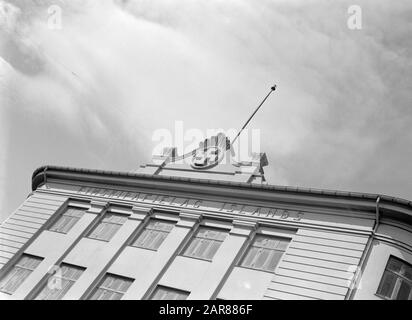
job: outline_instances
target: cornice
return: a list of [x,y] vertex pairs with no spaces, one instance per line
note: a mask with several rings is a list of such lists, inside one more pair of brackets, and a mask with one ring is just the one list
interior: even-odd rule
[[346,208],[374,213],[376,199],[380,196],[380,210],[385,214],[389,214],[391,218],[412,225],[412,202],[404,199],[382,195],[366,193],[316,189],[262,184],[244,183],[180,177],[163,176],[129,172],[107,171],[91,169],[50,166],[42,166],[34,171],[32,178],[32,191],[36,189],[50,178],[54,179],[115,185],[129,187],[148,187],[163,190],[177,190],[190,193],[217,194],[230,197],[249,198],[290,203],[313,205],[327,207]]

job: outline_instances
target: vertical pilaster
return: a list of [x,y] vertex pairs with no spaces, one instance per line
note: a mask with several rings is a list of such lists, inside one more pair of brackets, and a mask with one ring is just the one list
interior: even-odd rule
[[247,222],[238,220],[234,220],[233,225],[229,233],[229,235],[222,244],[215,256],[203,279],[199,279],[199,282],[189,296],[188,299],[195,300],[207,300],[212,299],[224,282],[240,251],[251,233],[256,227],[256,222]]
[[[145,298],[145,295],[153,289],[173,259],[178,254],[184,240],[192,229],[200,219],[201,215],[197,213],[181,212],[179,215],[179,219],[176,224],[157,251],[152,253],[144,274],[141,273],[133,275],[135,280],[123,298],[124,299],[141,299]],[[132,248],[130,250],[144,250],[146,249]],[[119,263],[123,263],[121,260]]]

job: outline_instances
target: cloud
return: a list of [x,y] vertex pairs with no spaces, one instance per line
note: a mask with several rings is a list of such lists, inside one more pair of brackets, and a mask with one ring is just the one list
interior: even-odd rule
[[[411,172],[411,100],[411,24],[409,20],[412,8],[410,1],[357,1],[363,10],[363,29],[354,31],[347,28],[349,1],[250,1],[96,1],[0,1],[0,87],[2,99],[2,144],[6,150],[1,160],[0,208],[4,217],[23,200],[30,187],[29,179],[34,168],[45,163],[115,170],[133,170],[149,160],[154,144],[151,140],[152,132],[159,128],[174,129],[174,120],[183,120],[185,129],[238,128],[275,81],[279,88],[250,125],[261,130],[262,150],[267,151],[269,163],[265,173],[271,183],[323,188],[376,192],[412,198],[412,183],[404,172]],[[49,30],[47,22],[50,16],[46,8],[57,3],[62,9],[62,30]]]

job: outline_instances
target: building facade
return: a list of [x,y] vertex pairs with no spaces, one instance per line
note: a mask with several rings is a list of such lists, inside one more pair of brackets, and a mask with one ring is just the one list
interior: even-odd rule
[[267,165],[266,154],[254,154],[249,161],[234,162],[232,146],[226,137],[219,135],[207,140],[191,153],[177,157],[175,148],[168,149],[135,172],[118,172],[45,166],[35,170],[32,179],[32,191],[24,202],[0,227],[0,299],[283,299],[412,299],[412,202],[380,195],[286,187],[270,185],[265,182],[263,167]]

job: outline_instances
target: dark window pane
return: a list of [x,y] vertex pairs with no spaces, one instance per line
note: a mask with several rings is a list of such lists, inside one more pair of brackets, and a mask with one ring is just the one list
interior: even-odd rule
[[387,269],[397,273],[401,272],[400,271],[402,266],[402,262],[397,259],[391,258],[388,263]]
[[410,280],[412,276],[412,266],[404,261],[403,261],[398,258],[391,256],[387,264],[385,271],[378,289],[377,294],[379,294],[393,300],[405,300],[412,299],[412,281]]
[[401,284],[397,295],[396,300],[408,300],[411,292],[411,286],[407,281],[403,280],[401,280]]
[[378,290],[378,294],[379,294],[386,297],[391,298],[393,290],[395,285],[396,279],[397,277],[392,273],[388,271],[385,271],[384,275],[379,288]]
[[412,281],[412,267],[408,265],[404,264],[401,270],[401,274],[405,276],[407,278]]

